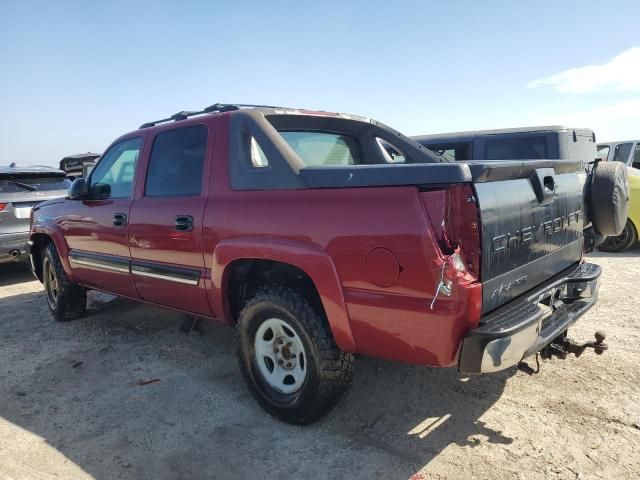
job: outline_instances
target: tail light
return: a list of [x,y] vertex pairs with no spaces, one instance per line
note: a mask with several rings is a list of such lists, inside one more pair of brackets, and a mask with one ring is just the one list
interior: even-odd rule
[[474,193],[470,185],[456,185],[446,189],[420,192],[421,198],[427,212],[431,227],[442,253],[446,256],[451,256],[457,265],[458,271],[462,266],[478,280],[480,275],[480,263],[481,243],[479,228],[479,213]]
[[6,203],[0,203],[0,211],[3,211],[8,204]]

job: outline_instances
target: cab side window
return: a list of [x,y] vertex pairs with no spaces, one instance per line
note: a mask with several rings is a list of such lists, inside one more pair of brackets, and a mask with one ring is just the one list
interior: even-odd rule
[[471,151],[471,142],[465,142],[463,143],[439,144],[426,144],[425,146],[434,153],[450,161],[465,161],[471,159],[470,151]]
[[375,139],[377,144],[380,149],[384,159],[388,163],[406,163],[407,159],[400,149],[388,142],[380,138],[376,137]]
[[544,136],[528,136],[526,137],[511,137],[486,140],[485,145],[485,153],[484,158],[487,160],[509,160],[532,159],[544,159],[548,158],[547,138]]
[[623,143],[615,146],[614,152],[613,161],[617,161],[627,163],[634,143]]
[[184,197],[199,196],[202,190],[204,161],[207,141],[207,128],[201,124],[196,126],[186,127],[161,133],[156,136],[153,145],[148,167],[145,191],[145,197]]
[[640,143],[638,143],[635,148],[634,153],[632,165],[633,168],[640,169]]
[[133,179],[142,141],[142,137],[136,137],[125,140],[114,145],[103,155],[91,173],[90,180],[89,197],[94,199],[115,198],[129,198],[132,194]]

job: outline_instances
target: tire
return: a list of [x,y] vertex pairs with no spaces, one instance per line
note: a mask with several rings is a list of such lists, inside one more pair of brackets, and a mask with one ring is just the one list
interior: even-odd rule
[[78,318],[86,311],[86,289],[70,281],[62,265],[57,249],[53,243],[49,243],[46,247],[44,252],[42,271],[45,294],[49,308],[55,320],[62,322],[70,321]]
[[600,251],[611,252],[622,252],[634,245],[638,238],[636,229],[631,221],[627,220],[626,224],[621,234],[617,236],[607,238],[599,247]]
[[601,162],[597,163],[592,174],[589,195],[589,217],[597,233],[606,236],[619,236],[624,230],[628,215],[629,189],[627,167],[620,162]]
[[328,413],[335,405],[351,383],[353,354],[342,352],[336,345],[324,314],[313,309],[307,300],[291,289],[273,285],[268,285],[259,289],[240,312],[237,328],[237,355],[242,373],[253,396],[268,413],[279,419],[292,424],[309,424]]

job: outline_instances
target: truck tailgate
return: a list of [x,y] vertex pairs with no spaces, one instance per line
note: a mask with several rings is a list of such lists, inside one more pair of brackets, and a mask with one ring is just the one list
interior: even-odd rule
[[577,163],[569,162],[528,161],[524,162],[474,162],[470,163],[480,216],[482,248],[481,279],[483,286],[483,313],[489,312],[531,289],[580,260],[582,256],[584,215],[583,208],[583,193],[586,176]]

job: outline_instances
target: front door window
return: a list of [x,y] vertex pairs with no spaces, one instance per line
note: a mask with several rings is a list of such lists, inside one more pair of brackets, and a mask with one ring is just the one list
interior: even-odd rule
[[142,139],[139,137],[125,140],[111,147],[100,160],[91,173],[90,180],[89,195],[91,199],[120,198],[131,198],[134,173],[140,150]]

